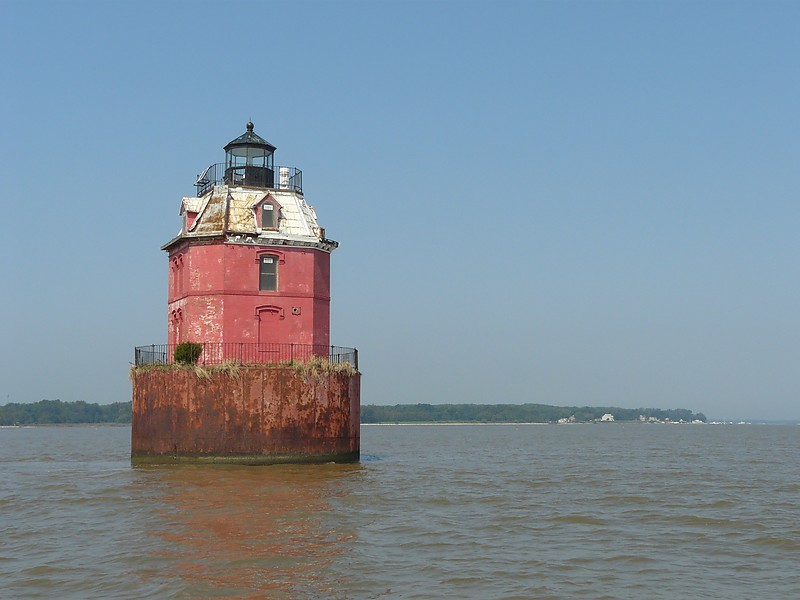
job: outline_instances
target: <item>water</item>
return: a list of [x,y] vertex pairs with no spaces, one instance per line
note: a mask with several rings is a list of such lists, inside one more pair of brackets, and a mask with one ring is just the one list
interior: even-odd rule
[[607,425],[556,426],[364,426],[360,465],[244,467],[197,466],[132,468],[129,462],[129,427],[0,428],[0,598],[497,598],[800,598],[800,426]]

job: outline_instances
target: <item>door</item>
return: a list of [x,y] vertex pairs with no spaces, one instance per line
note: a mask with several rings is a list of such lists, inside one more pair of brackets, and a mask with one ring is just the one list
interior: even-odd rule
[[258,354],[260,362],[279,362],[280,358],[280,344],[277,343],[278,337],[278,327],[280,316],[278,311],[270,307],[258,312],[259,323],[258,336]]

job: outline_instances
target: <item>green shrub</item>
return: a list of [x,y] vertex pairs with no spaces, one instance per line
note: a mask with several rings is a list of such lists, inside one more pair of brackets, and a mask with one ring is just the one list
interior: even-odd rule
[[203,345],[200,343],[186,341],[178,344],[175,349],[174,354],[174,362],[182,364],[192,365],[196,364],[203,350]]

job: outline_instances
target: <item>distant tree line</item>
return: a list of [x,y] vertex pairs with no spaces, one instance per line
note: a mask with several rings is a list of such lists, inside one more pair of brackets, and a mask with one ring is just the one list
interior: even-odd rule
[[683,421],[700,420],[706,422],[705,415],[686,409],[667,409],[645,408],[629,409],[614,407],[563,407],[539,404],[502,404],[494,405],[472,404],[417,404],[388,406],[366,405],[361,407],[361,422],[366,423],[460,422],[556,422],[560,419],[574,416],[576,422],[587,422],[598,420],[606,413],[612,414],[616,421],[638,421],[641,414],[647,418],[654,417],[660,420]]
[[[649,408],[627,409],[615,407],[562,407],[539,404],[499,404],[495,405],[473,404],[416,404],[391,406],[367,405],[361,406],[361,422],[366,423],[464,422],[556,422],[560,419],[574,416],[576,422],[587,422],[598,420],[606,413],[614,415],[616,421],[638,421],[641,414],[647,418],[654,417],[660,420],[685,421],[699,420],[706,421],[705,415],[686,409],[661,409]],[[61,424],[130,423],[132,415],[131,402],[120,402],[104,405],[80,401],[74,402],[63,402],[59,400],[44,400],[34,403],[10,403],[0,407],[0,425]]]
[[70,402],[63,402],[59,400],[44,400],[34,403],[10,403],[0,407],[0,425],[61,424],[114,423],[130,423],[132,416],[132,405],[130,401],[107,404],[86,403],[82,401]]

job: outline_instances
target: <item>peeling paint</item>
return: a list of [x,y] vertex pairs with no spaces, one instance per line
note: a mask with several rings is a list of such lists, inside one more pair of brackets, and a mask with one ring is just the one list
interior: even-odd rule
[[[304,241],[318,244],[323,238],[323,231],[319,226],[316,213],[299,192],[283,190],[257,190],[225,186],[217,186],[202,198],[186,197],[182,199],[180,214],[190,213],[197,214],[189,228],[181,232],[180,238],[188,238],[206,236],[212,234],[238,234],[290,241]],[[269,197],[279,208],[278,230],[261,231],[256,210]]]

